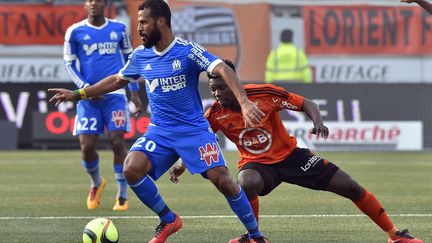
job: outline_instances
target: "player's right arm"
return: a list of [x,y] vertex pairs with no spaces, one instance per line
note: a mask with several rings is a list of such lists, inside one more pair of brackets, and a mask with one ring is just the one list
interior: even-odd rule
[[401,2],[410,3],[416,3],[422,7],[424,9],[431,14],[432,14],[432,3],[431,5],[428,1],[424,0],[401,0]]
[[125,86],[129,81],[121,78],[118,74],[114,74],[103,79],[95,84],[75,91],[59,88],[52,88],[47,90],[56,94],[48,101],[53,103],[57,106],[64,101],[73,101],[81,99],[91,98],[106,94],[121,88]]
[[74,31],[76,27],[73,25],[68,28],[65,35],[64,48],[63,56],[65,68],[69,76],[78,88],[83,88],[89,85],[85,80],[81,73],[79,71],[76,66],[78,58],[78,43],[76,40],[75,32]]
[[265,114],[259,109],[257,105],[249,100],[244,89],[243,88],[235,72],[228,66],[225,63],[221,62],[213,69],[213,75],[219,76],[223,78],[228,86],[232,91],[238,102],[239,102],[245,123],[246,126],[251,126],[252,128],[256,124],[261,124]]
[[71,101],[95,97],[114,91],[123,87],[130,82],[136,82],[140,76],[138,69],[136,65],[136,59],[134,53],[128,61],[118,74],[112,75],[105,78],[91,86],[89,86],[73,91],[65,89],[54,88],[52,89],[47,90],[56,94],[48,101],[54,103],[56,106],[63,102],[67,100]]

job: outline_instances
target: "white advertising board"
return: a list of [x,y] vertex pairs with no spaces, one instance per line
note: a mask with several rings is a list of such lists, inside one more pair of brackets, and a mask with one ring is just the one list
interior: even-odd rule
[[[313,125],[312,123],[289,122],[285,121],[284,124],[291,136],[296,136],[298,147],[308,148],[314,151],[418,151],[423,149],[423,126],[421,121],[388,121],[384,122],[380,121],[344,122],[328,122],[325,124],[329,129],[329,135],[327,139],[319,138],[309,132]],[[236,150],[236,146],[225,137],[225,149],[230,150]]]
[[63,65],[63,59],[60,57],[57,58],[53,57],[7,57],[9,58],[2,57],[0,60],[0,83],[4,83],[9,82],[15,83],[50,82],[71,82]]

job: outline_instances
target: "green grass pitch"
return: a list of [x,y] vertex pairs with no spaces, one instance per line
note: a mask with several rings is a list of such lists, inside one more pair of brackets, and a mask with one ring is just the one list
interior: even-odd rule
[[[83,228],[93,217],[110,217],[120,231],[120,242],[147,242],[152,236],[158,220],[153,213],[138,201],[133,192],[129,190],[130,200],[130,210],[126,212],[113,212],[111,209],[114,203],[116,188],[112,165],[112,155],[110,151],[101,151],[101,172],[108,182],[99,208],[95,211],[87,211],[85,203],[89,182],[88,177],[81,166],[79,151],[30,151],[0,152],[0,242],[80,242]],[[260,199],[261,211],[260,227],[271,242],[387,242],[386,236],[374,223],[364,216],[359,211],[350,201],[330,193],[314,191],[287,184],[283,184],[268,196]],[[413,235],[428,243],[432,242],[432,153],[397,152],[379,153],[317,153],[321,156],[337,164],[352,176],[363,186],[375,194],[383,204],[396,226],[401,229],[409,228]],[[178,185],[171,183],[166,174],[157,182],[160,192],[171,209],[183,217],[184,229],[170,238],[167,242],[226,242],[244,232],[242,225],[233,215],[223,196],[208,182],[199,175],[192,176],[186,172]],[[238,157],[236,152],[226,152],[225,157],[229,163],[231,174],[236,175],[235,163]]]

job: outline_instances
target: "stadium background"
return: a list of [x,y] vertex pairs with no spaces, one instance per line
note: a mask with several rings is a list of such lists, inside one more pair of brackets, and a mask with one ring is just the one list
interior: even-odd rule
[[[173,30],[178,35],[200,43],[219,56],[231,59],[236,63],[241,80],[246,83],[263,83],[266,57],[271,49],[277,46],[280,32],[286,28],[294,30],[294,43],[305,50],[314,74],[314,83],[310,84],[283,82],[277,84],[318,102],[324,118],[330,125],[346,127],[339,132],[339,139],[332,141],[333,146],[317,146],[317,150],[431,150],[432,144],[432,112],[431,103],[432,83],[432,62],[432,18],[419,8],[390,1],[350,1],[349,5],[342,1],[239,1],[235,4],[222,1],[170,1],[173,11]],[[49,86],[75,88],[66,75],[62,62],[62,46],[64,33],[67,27],[85,16],[81,0],[67,1],[50,0],[8,1],[2,0],[0,4],[0,111],[0,131],[10,139],[0,142],[0,147],[4,149],[27,148],[76,148],[78,144],[70,134],[74,108],[74,103],[64,104],[57,109],[48,103],[49,95],[46,90]],[[140,1],[110,1],[109,14],[122,20],[130,26],[134,26],[137,5]],[[147,128],[149,111],[134,119],[133,131],[127,135],[129,144]],[[294,126],[301,126],[305,118],[285,111],[282,118]],[[200,86],[203,102],[206,107],[212,102],[206,83],[202,82]],[[135,47],[140,44],[133,27],[131,31]],[[384,121],[388,122],[383,131],[373,132]],[[396,130],[396,136],[386,136],[391,129]],[[362,137],[359,127],[363,127],[366,135]],[[143,88],[141,94],[145,102],[145,94]],[[312,140],[305,144],[314,144]]]

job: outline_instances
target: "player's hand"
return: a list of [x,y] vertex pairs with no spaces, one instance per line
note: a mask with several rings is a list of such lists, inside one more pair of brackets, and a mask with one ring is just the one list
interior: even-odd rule
[[312,128],[310,132],[313,134],[315,134],[317,137],[326,138],[328,137],[329,131],[327,127],[323,124],[321,123],[316,125]]
[[178,165],[176,165],[170,169],[169,172],[170,176],[170,180],[175,183],[177,183],[179,182],[179,178],[184,172],[186,168],[184,166]]
[[136,108],[135,113],[134,111],[134,116],[138,117],[137,116],[143,111],[143,106],[140,98],[138,94],[138,92],[131,92],[131,100],[134,104]]
[[75,101],[76,99],[76,95],[73,91],[61,88],[51,88],[47,91],[55,93],[53,97],[49,100],[49,102],[54,103],[56,107],[61,103],[65,101]]
[[241,107],[242,112],[244,121],[246,127],[253,127],[262,123],[262,120],[265,114],[258,108],[257,104],[249,100],[248,100],[242,104]]

